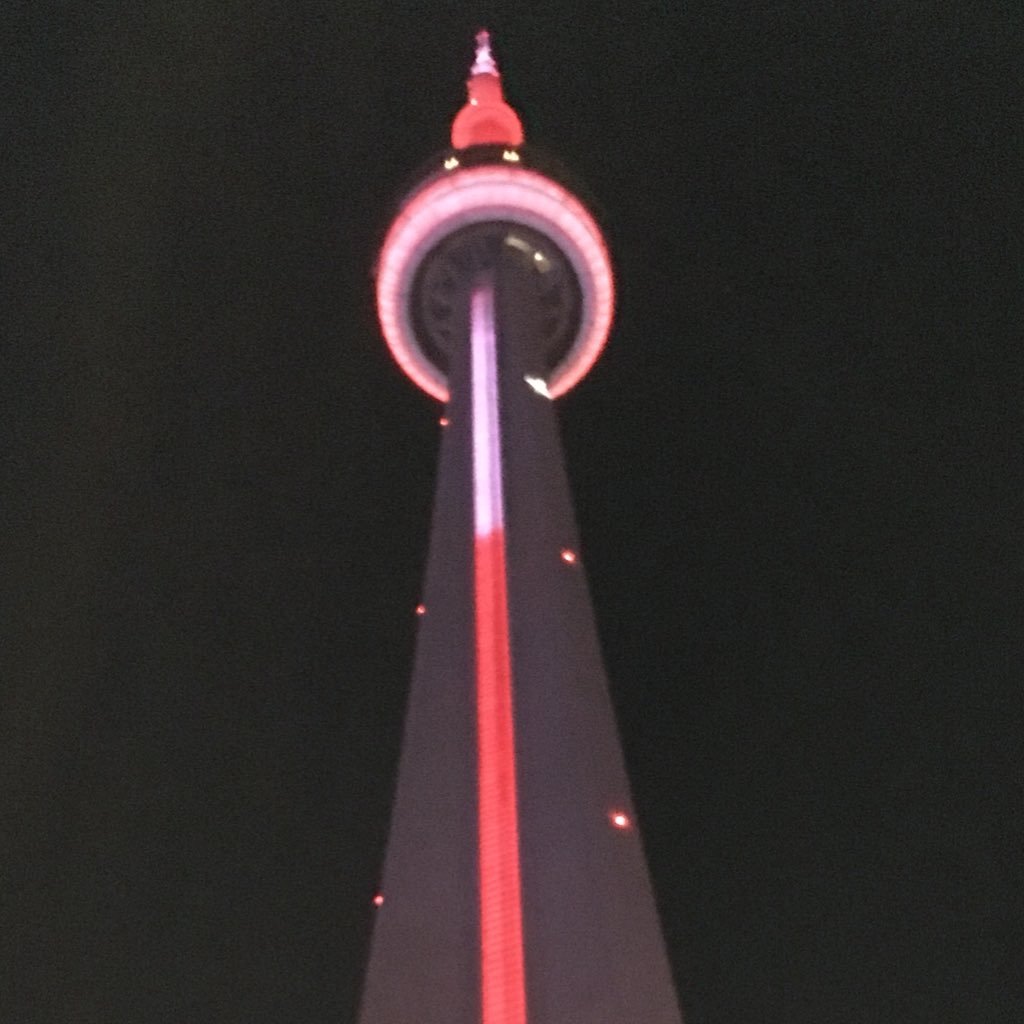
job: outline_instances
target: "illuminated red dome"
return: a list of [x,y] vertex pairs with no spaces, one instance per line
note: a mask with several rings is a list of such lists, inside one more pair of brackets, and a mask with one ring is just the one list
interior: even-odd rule
[[519,116],[504,99],[500,75],[490,50],[489,32],[483,30],[476,36],[477,46],[476,57],[467,82],[468,101],[456,116],[452,125],[451,138],[454,149],[463,149],[476,145],[502,145],[514,147],[523,143],[524,135]]

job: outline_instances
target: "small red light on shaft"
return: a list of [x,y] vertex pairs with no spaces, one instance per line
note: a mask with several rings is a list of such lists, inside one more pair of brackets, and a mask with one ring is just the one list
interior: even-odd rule
[[568,564],[574,564],[577,559],[577,555],[573,550],[566,548],[561,551],[561,559]]
[[375,907],[379,907],[383,905],[384,901],[384,897],[382,893],[378,893],[374,895],[372,902]]
[[609,814],[609,819],[614,827],[618,829],[626,829],[630,827],[631,821],[628,815],[621,811],[614,811]]

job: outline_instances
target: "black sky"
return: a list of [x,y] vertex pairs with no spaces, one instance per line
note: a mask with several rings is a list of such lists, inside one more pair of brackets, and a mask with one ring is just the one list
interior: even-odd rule
[[371,274],[376,244],[412,171],[444,146],[479,24],[487,24],[529,139],[562,157],[594,193],[616,256],[621,300],[611,346],[561,409],[588,570],[667,939],[689,1024],[1024,1021],[1022,667],[1021,333],[1024,12],[1017,3],[790,3],[482,5],[317,3],[141,3],[17,6],[5,14],[0,459],[0,1019],[21,1024],[353,1022],[387,820],[432,496],[438,410],[393,368],[374,323]]

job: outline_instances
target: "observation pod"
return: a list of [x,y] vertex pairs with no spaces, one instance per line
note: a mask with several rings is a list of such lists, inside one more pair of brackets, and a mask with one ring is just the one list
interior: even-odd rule
[[597,639],[551,398],[564,394],[586,374],[606,344],[615,294],[609,258],[601,232],[585,206],[561,184],[531,166],[518,116],[506,103],[486,32],[481,32],[468,84],[469,102],[455,118],[452,149],[406,199],[386,235],[378,263],[376,300],[385,341],[398,364],[419,387],[446,404],[425,590],[416,608],[417,644],[385,864],[379,889],[372,898],[375,920],[359,1024],[679,1024],[681,1020],[642,849]]
[[451,355],[458,275],[452,273],[451,261],[464,258],[465,245],[493,245],[501,228],[505,244],[533,262],[538,276],[558,271],[537,281],[538,291],[560,319],[531,365],[553,399],[567,392],[589,371],[606,343],[613,316],[614,284],[609,256],[600,228],[582,202],[560,183],[530,167],[519,118],[504,100],[500,78],[490,50],[488,33],[477,36],[477,54],[467,86],[469,98],[452,125],[452,150],[406,200],[386,236],[378,262],[377,283],[378,314],[386,343],[399,366],[421,388],[444,403],[449,398],[448,365]]

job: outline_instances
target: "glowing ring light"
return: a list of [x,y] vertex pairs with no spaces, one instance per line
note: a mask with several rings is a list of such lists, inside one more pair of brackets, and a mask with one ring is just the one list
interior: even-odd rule
[[546,385],[552,398],[565,394],[589,371],[606,343],[614,308],[614,284],[608,252],[596,222],[578,199],[554,181],[526,168],[488,165],[460,170],[430,182],[410,198],[390,227],[381,251],[377,277],[378,314],[386,343],[399,366],[419,387],[443,402],[449,398],[446,376],[424,355],[414,332],[412,317],[412,292],[416,274],[424,258],[442,239],[460,228],[479,223],[507,220],[533,229],[550,239],[564,253],[576,273],[581,291],[581,318],[577,335],[567,354],[552,371]]

